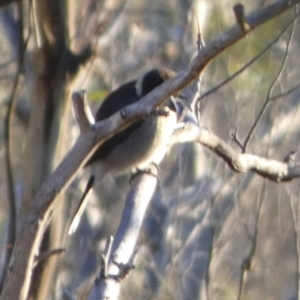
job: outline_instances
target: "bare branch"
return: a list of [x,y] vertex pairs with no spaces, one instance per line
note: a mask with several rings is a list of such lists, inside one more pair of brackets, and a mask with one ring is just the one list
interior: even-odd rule
[[240,278],[238,295],[237,299],[240,300],[243,294],[243,293],[248,272],[253,268],[253,261],[257,252],[257,243],[259,227],[262,217],[262,209],[263,199],[262,195],[264,191],[263,187],[259,186],[259,192],[257,196],[258,206],[257,212],[255,216],[255,222],[254,231],[253,233],[249,232],[249,228],[245,223],[244,225],[246,234],[251,242],[251,245],[249,250],[245,257],[243,259],[241,266],[241,273]]
[[264,158],[255,155],[244,153],[240,153],[235,150],[224,141],[215,135],[209,130],[205,128],[201,128],[194,124],[189,123],[174,132],[172,139],[172,145],[185,142],[197,141],[206,147],[210,149],[216,154],[225,160],[228,165],[232,170],[243,173],[250,171],[253,171],[258,174],[273,181],[280,182],[288,181],[300,177],[300,161],[296,161],[292,160],[280,162],[280,161]]
[[[23,18],[22,3],[18,3],[17,7],[19,16],[19,20],[17,21],[18,31],[19,36],[17,50],[18,48],[18,66],[14,81],[12,90],[10,98],[8,102],[8,106],[6,114],[4,121],[4,135],[5,166],[7,179],[8,191],[8,198],[9,202],[8,204],[9,210],[8,214],[9,224],[8,229],[7,244],[14,245],[16,233],[17,223],[17,211],[16,207],[14,189],[12,164],[11,151],[11,145],[10,141],[11,135],[11,129],[12,117],[15,112],[17,98],[23,78],[24,70],[24,55],[27,45],[28,39],[24,43],[23,34]],[[1,284],[3,280],[2,276],[3,276],[2,272],[6,270],[8,266],[12,250],[10,247],[7,252],[7,256],[4,268],[1,272],[1,276],[0,280]]]
[[86,94],[85,90],[79,93],[74,93],[72,97],[74,110],[76,118],[81,134],[91,129],[91,125],[95,123],[95,121],[90,109],[90,108],[87,103]]
[[113,244],[114,239],[113,236],[110,236],[110,237],[107,241],[106,247],[104,252],[101,256],[101,268],[99,276],[100,280],[102,278],[107,278],[108,276],[108,267],[111,256],[111,252]]
[[54,255],[61,254],[65,252],[66,252],[66,248],[55,248],[57,249],[52,249],[35,257],[35,261],[38,263]]
[[237,152],[225,142],[206,129],[202,128],[199,132],[198,142],[210,149],[225,160],[231,169],[243,173],[249,171],[253,171],[260,175],[273,181],[280,182],[288,181],[294,178],[300,177],[300,161],[297,162],[293,161],[287,163],[265,158],[250,154]]
[[[209,95],[217,91],[218,89],[222,87],[235,78],[260,58],[278,42],[282,36],[290,27],[295,21],[299,14],[297,14],[293,20],[287,24],[275,38],[264,48],[254,57],[251,59],[245,64],[237,71],[230,76],[214,87],[205,92],[200,96],[199,101],[200,101],[205,98]],[[275,96],[270,99],[272,99],[275,97],[278,98]]]
[[[63,192],[79,170],[93,153],[98,146],[112,135],[138,119],[151,113],[153,106],[161,103],[196,79],[210,60],[245,36],[237,24],[226,31],[201,50],[186,70],[180,72],[173,78],[158,88],[154,90],[138,102],[125,108],[122,115],[118,112],[109,118],[96,124],[93,129],[88,131],[80,136],[73,147],[54,172],[45,181],[33,200],[27,217],[22,220],[11,259],[11,268],[5,279],[1,299],[26,299],[32,275],[33,262],[43,235],[45,222],[51,213],[51,209],[57,196]],[[254,170],[258,173],[274,180],[284,180],[298,176],[297,168],[287,164],[260,158],[249,154],[238,154],[224,143],[207,131],[203,129],[200,141],[223,158],[238,171],[243,172],[250,170]],[[251,14],[245,18],[249,26],[250,31],[300,2],[300,0],[280,0],[258,11]],[[115,259],[119,263],[127,262],[123,253]],[[117,236],[114,243],[118,244],[120,241]],[[119,267],[114,266],[117,275]],[[150,178],[155,182],[151,176],[143,175]],[[107,273],[111,274],[110,268]]]
[[[155,190],[157,182],[157,176],[154,176],[148,173],[141,173],[133,178],[132,183],[132,187],[127,197],[122,216],[117,233],[112,246],[112,253],[109,258],[106,277],[102,276],[101,277],[102,271],[88,299],[90,300],[107,299],[118,299],[118,297],[122,280],[133,266],[132,265],[131,260],[142,223],[147,207]],[[156,167],[152,170],[157,172]]]
[[298,84],[286,91],[271,97],[270,100],[276,100],[283,97],[288,95],[292,93],[300,88],[300,83],[298,83]]
[[244,34],[246,34],[248,29],[248,24],[246,23],[244,11],[244,6],[242,4],[238,3],[239,4],[234,5],[233,9],[237,23],[239,26],[241,30]]
[[278,80],[286,63],[287,57],[290,47],[291,40],[295,30],[296,19],[299,15],[297,11],[294,19],[292,23],[293,24],[291,33],[287,42],[287,43],[283,60],[281,65],[271,85],[267,94],[267,96],[263,105],[260,111],[259,112],[257,117],[249,131],[249,132],[246,137],[243,147],[243,152],[246,152],[248,143],[249,143],[250,139],[253,134],[267,107],[271,101],[271,94],[274,88],[274,87]]

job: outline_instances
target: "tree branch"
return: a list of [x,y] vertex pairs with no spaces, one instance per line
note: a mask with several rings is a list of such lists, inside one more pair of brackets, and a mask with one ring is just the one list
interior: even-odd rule
[[106,276],[103,276],[104,272],[101,270],[99,278],[96,281],[93,289],[88,299],[90,300],[107,299],[118,299],[120,289],[122,281],[133,266],[132,259],[142,223],[146,210],[155,191],[157,180],[157,176],[153,176],[153,174],[142,173],[137,176],[135,176],[132,182],[132,187],[127,197],[118,230],[112,246],[112,252],[107,263],[107,272]]
[[[31,278],[34,258],[38,251],[42,236],[45,229],[45,222],[51,214],[52,207],[57,196],[65,190],[78,171],[92,154],[95,148],[120,129],[125,127],[135,120],[151,113],[152,107],[162,102],[197,78],[208,62],[218,55],[224,50],[245,36],[236,24],[214,40],[201,50],[186,70],[180,72],[172,79],[150,93],[138,102],[117,113],[102,122],[95,124],[93,128],[80,136],[73,147],[54,172],[45,181],[33,200],[27,217],[23,219],[16,240],[12,256],[10,269],[6,276],[1,299],[16,299],[25,300],[27,296]],[[264,168],[260,169],[258,164],[259,158],[248,154],[239,154],[236,158],[236,153],[231,149],[226,148],[223,143],[209,135],[207,131],[203,131],[202,142],[206,142],[207,146],[225,159],[227,155],[232,158],[232,166],[240,171],[257,168],[257,172],[264,174],[270,166],[269,161],[261,159]],[[249,26],[248,33],[257,27],[300,2],[300,0],[281,0],[247,16],[245,20]],[[276,162],[270,170],[276,176],[280,175],[278,179],[282,180],[292,172],[286,164]],[[274,173],[275,168],[281,173]]]
[[207,129],[198,127],[194,124],[190,123],[184,127],[174,132],[172,139],[172,145],[179,143],[196,141],[208,148],[223,159],[233,171],[244,173],[250,171],[252,171],[270,180],[278,182],[283,182],[292,180],[292,179],[300,177],[300,161],[296,161],[292,159],[286,160],[282,162],[280,161],[269,159],[246,153],[240,153],[235,150],[224,141]]
[[248,171],[253,171],[260,175],[273,181],[280,182],[288,181],[294,178],[300,177],[300,161],[297,162],[292,160],[293,161],[282,162],[275,160],[264,158],[254,155],[246,153],[239,153],[237,152],[225,142],[208,130],[203,128],[199,133],[198,138],[198,142],[212,150],[212,151],[225,160],[230,168],[238,172],[244,173]]

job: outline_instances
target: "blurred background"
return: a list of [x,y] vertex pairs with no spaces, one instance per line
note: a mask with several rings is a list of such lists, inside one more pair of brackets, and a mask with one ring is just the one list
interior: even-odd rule
[[[96,110],[106,95],[123,83],[154,67],[163,66],[179,71],[187,67],[196,53],[199,30],[206,44],[236,23],[232,8],[236,1],[186,0],[153,1],[137,0],[93,0],[61,1],[34,0],[2,3],[0,10],[0,147],[0,206],[0,277],[2,281],[13,239],[15,228],[26,215],[32,199],[44,180],[60,162],[74,143],[79,133],[72,108],[71,93],[86,88],[90,105]],[[225,162],[203,146],[191,143],[174,146],[163,161],[159,177],[159,186],[147,212],[134,261],[135,268],[122,284],[121,299],[298,299],[300,294],[300,231],[299,179],[284,183],[271,182],[254,173],[238,174],[229,169]],[[262,26],[228,49],[211,62],[201,75],[201,98],[199,122],[239,151],[238,140],[243,144],[264,105],[265,109],[248,143],[247,152],[281,161],[293,150],[298,161],[300,129],[299,107],[300,89],[300,25],[296,18],[299,8],[295,7]],[[76,233],[68,237],[67,229],[89,175],[89,171],[83,169],[54,207],[53,218],[43,242],[42,251],[62,247],[66,248],[66,253],[51,256],[36,267],[29,299],[68,299],[67,294],[73,294],[78,299],[84,299],[100,268],[100,257],[108,237],[115,234],[129,186],[129,176],[105,177],[93,191],[86,212]],[[272,1],[242,1],[246,14],[269,5]],[[217,89],[213,89],[259,55],[257,59],[242,72]]]

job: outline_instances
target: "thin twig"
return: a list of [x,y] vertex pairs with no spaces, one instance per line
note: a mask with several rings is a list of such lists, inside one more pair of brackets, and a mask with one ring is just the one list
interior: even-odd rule
[[237,23],[239,26],[241,30],[244,34],[246,34],[249,26],[247,26],[247,23],[245,19],[244,7],[241,3],[237,3],[239,4],[234,5],[233,9],[234,13]]
[[101,258],[101,268],[98,280],[102,279],[106,279],[108,274],[108,266],[110,261],[112,248],[114,240],[114,238],[115,237],[111,236],[110,237],[107,241],[104,253],[102,253]]
[[246,152],[247,148],[247,146],[253,133],[262,117],[267,107],[270,102],[271,94],[285,66],[287,59],[290,47],[290,45],[294,31],[297,17],[299,16],[299,12],[296,12],[295,16],[293,20],[289,25],[292,24],[292,28],[291,33],[287,42],[287,45],[285,51],[284,57],[281,65],[276,76],[275,77],[268,91],[266,99],[257,117],[249,131],[248,135],[246,137],[242,151],[244,153]]
[[297,85],[288,90],[284,92],[271,97],[270,96],[270,101],[276,100],[283,97],[288,95],[292,93],[298,89],[300,88],[300,83],[297,84]]
[[257,195],[258,202],[258,206],[257,213],[255,216],[254,227],[254,231],[252,235],[245,223],[244,224],[245,231],[247,235],[251,241],[250,251],[249,252],[243,260],[241,264],[241,276],[239,284],[238,294],[237,299],[240,300],[243,295],[244,287],[247,273],[251,270],[254,258],[257,251],[257,243],[259,227],[259,223],[261,219],[262,215],[262,207],[263,201],[265,198],[265,182],[263,182],[263,187],[259,187],[259,191]]
[[283,33],[285,33],[294,22],[298,15],[289,23],[288,23],[286,27],[262,50],[259,54],[254,57],[249,61],[242,67],[237,71],[216,86],[204,93],[203,93],[199,99],[199,101],[201,101],[205,98],[211,94],[215,92],[222,87],[232,80],[244,71],[251,65],[255,62],[265,53],[274,45],[279,41]]
[[[201,75],[199,75],[197,83],[197,89],[191,103],[191,108],[196,111],[198,122],[200,122],[200,98],[201,80]],[[202,37],[200,26],[198,19],[197,11],[194,8],[194,12],[197,25],[197,32],[198,30],[197,38],[197,45],[198,53],[203,49],[205,45],[204,41]]]
[[40,48],[42,44],[41,35],[42,37],[40,30],[40,25],[38,21],[37,10],[37,5],[36,0],[32,0],[32,14],[35,37],[37,46],[37,48]]
[[[18,2],[17,8],[19,16],[18,24],[19,37],[18,42],[18,66],[13,85],[10,98],[8,102],[8,106],[4,121],[4,138],[5,164],[7,180],[7,184],[9,209],[8,215],[9,220],[7,242],[7,244],[12,246],[8,248],[6,262],[3,270],[7,269],[10,259],[12,251],[14,246],[16,235],[16,228],[17,214],[16,207],[14,190],[13,173],[12,167],[11,148],[10,140],[11,136],[11,122],[14,111],[15,111],[16,101],[21,84],[21,80],[23,75],[24,67],[24,55],[27,45],[29,38],[29,34],[26,41],[24,41],[23,30],[23,11],[22,2]],[[2,285],[2,277],[0,280]]]
[[54,248],[56,249],[52,249],[46,252],[42,253],[39,255],[35,257],[35,263],[39,263],[44,260],[45,260],[54,255],[61,254],[66,252],[66,248]]
[[293,224],[293,228],[292,233],[294,238],[295,250],[296,254],[295,252],[296,268],[296,284],[298,297],[300,296],[299,294],[300,290],[299,290],[300,270],[300,263],[299,256],[300,258],[299,231],[299,207],[295,208],[293,204],[294,201],[298,206],[299,204],[299,198],[295,200],[293,196],[289,194],[289,205],[291,212]]

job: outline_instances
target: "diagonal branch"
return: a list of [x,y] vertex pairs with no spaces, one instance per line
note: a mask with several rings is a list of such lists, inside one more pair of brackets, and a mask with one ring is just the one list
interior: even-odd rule
[[[162,102],[172,95],[179,91],[197,78],[207,64],[215,57],[245,36],[237,24],[216,38],[199,52],[186,70],[180,72],[173,78],[158,88],[154,90],[138,102],[115,114],[109,118],[94,125],[91,129],[80,136],[73,147],[54,172],[46,180],[34,198],[27,217],[22,222],[16,240],[11,261],[11,267],[5,279],[1,299],[26,299],[30,284],[34,259],[38,251],[47,218],[51,215],[51,210],[57,196],[65,190],[78,171],[90,157],[97,146],[119,130],[137,119],[150,114],[154,105]],[[249,26],[248,33],[257,27],[297,4],[300,0],[280,0],[264,8],[245,17],[245,20]],[[253,170],[257,157],[248,155],[246,160],[240,160],[243,156],[239,155],[236,160],[235,154],[232,150],[227,153],[233,157],[233,166],[240,170],[247,170],[247,165],[252,167],[248,169]],[[217,143],[206,131],[207,145],[222,157],[222,143]],[[287,165],[283,163],[277,163],[277,170],[283,170],[280,176],[281,181],[289,174]],[[264,170],[256,170],[263,175],[268,165],[266,160]],[[284,171],[282,166],[286,167]]]
[[200,128],[194,124],[188,124],[183,128],[176,131],[172,138],[172,144],[187,142],[196,141],[211,150],[225,161],[230,168],[234,171],[242,173],[251,171],[270,180],[278,182],[283,182],[292,180],[292,179],[300,177],[300,161],[290,160],[283,161],[283,162],[246,153],[239,153],[224,141],[209,130],[205,128]]

